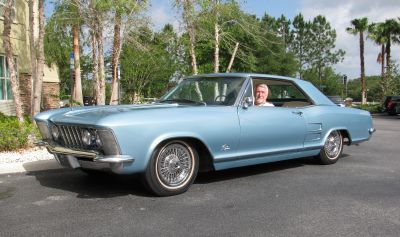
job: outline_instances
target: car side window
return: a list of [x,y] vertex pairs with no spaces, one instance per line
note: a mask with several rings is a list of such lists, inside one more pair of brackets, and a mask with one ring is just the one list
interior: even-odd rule
[[273,103],[275,107],[302,107],[312,105],[312,103],[308,97],[291,81],[287,80],[279,80],[273,79],[275,80],[261,79],[253,79],[253,83],[255,86],[261,84],[266,84],[269,89],[268,98],[267,100],[271,103]]

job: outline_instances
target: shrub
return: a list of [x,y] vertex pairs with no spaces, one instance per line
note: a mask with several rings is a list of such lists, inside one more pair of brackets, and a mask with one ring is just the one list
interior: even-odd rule
[[30,123],[29,117],[25,117],[25,122],[20,125],[16,117],[9,116],[5,116],[0,113],[0,151],[9,151],[28,147],[33,145],[33,141],[36,137],[40,136],[37,128],[34,124]]
[[369,105],[365,104],[366,105],[358,105],[353,107],[356,108],[366,110],[370,112],[371,113],[379,113],[383,112],[383,108],[382,104]]

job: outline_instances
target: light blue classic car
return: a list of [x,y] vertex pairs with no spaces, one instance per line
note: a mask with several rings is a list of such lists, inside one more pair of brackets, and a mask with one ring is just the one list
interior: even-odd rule
[[[43,138],[38,145],[45,145],[50,153],[54,154],[56,159],[62,166],[81,169],[91,174],[94,170],[106,170],[120,174],[129,174],[140,173],[147,188],[156,195],[163,196],[174,195],[184,192],[190,187],[199,171],[218,170],[303,157],[317,157],[322,164],[334,164],[342,154],[343,145],[350,145],[369,140],[374,130],[369,112],[362,110],[338,107],[308,81],[271,75],[235,73],[236,74],[210,74],[188,77],[155,103],[142,105],[99,106],[66,108],[39,113],[35,118]],[[265,84],[269,92],[268,101],[274,106],[255,106],[253,93],[259,84]]]

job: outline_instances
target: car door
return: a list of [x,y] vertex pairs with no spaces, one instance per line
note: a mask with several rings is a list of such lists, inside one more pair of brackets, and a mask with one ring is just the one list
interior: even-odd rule
[[252,154],[265,154],[295,151],[303,148],[306,127],[304,115],[301,108],[266,107],[256,106],[252,106],[247,108],[239,108],[240,133],[239,150],[242,153],[251,155]]
[[253,85],[263,83],[267,84],[270,89],[269,99],[277,99],[274,101],[275,107],[261,106],[238,106],[238,115],[240,123],[240,138],[238,151],[244,155],[266,155],[284,152],[293,152],[301,150],[304,146],[304,141],[306,130],[306,120],[304,114],[304,107],[300,106],[292,107],[294,106],[287,107],[278,101],[283,101],[289,104],[293,105],[295,99],[304,99],[304,95],[290,82],[286,81],[271,81],[258,79],[252,79],[248,85],[244,97],[253,98]]

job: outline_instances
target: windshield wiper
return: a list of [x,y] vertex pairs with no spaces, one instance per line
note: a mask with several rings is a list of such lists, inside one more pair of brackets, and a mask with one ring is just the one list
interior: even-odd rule
[[166,100],[161,100],[158,102],[163,103],[176,103],[191,104],[202,105],[206,105],[206,103],[205,102],[201,102],[185,99],[164,99]]

